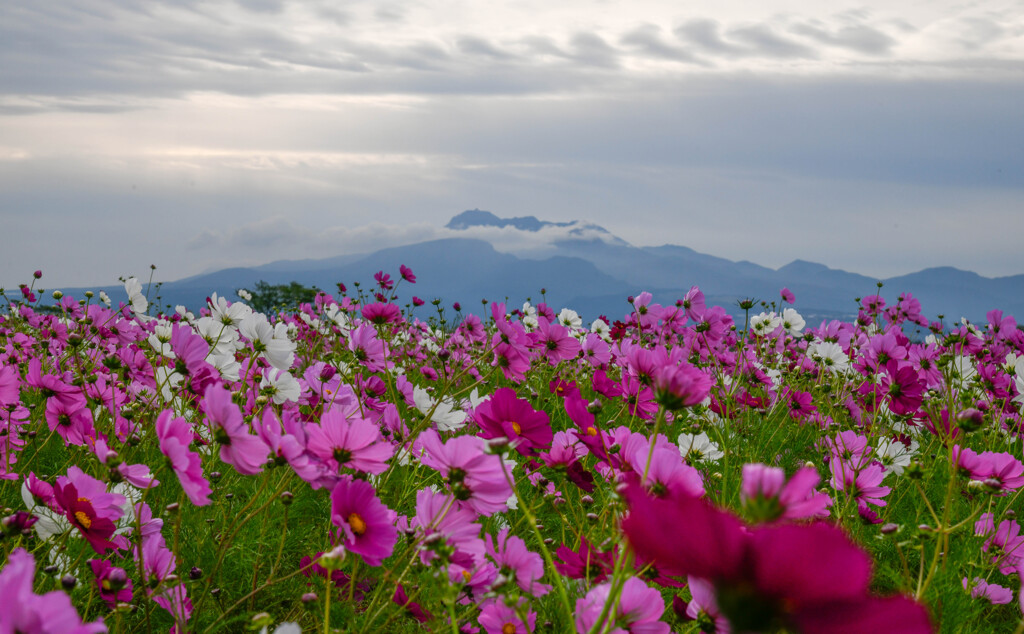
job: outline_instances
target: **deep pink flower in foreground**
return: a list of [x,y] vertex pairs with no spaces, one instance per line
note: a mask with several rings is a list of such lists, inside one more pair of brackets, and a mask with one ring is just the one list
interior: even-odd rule
[[932,631],[925,608],[905,597],[880,598],[869,595],[870,558],[837,528],[822,522],[808,525],[769,525],[746,529],[738,519],[698,498],[652,499],[636,486],[625,491],[630,510],[621,527],[640,559],[655,563],[664,574],[691,575],[710,581],[715,589],[715,602],[734,631],[772,631],[781,627],[807,634],[881,631],[911,634]]
[[[617,608],[615,624],[624,626],[606,630],[611,634],[667,634],[671,631],[669,625],[659,620],[664,611],[664,602],[659,591],[649,587],[638,577],[631,577],[623,584]],[[577,600],[576,607],[576,630],[578,634],[588,634],[600,620],[611,591],[611,583],[604,583],[593,588],[584,598]]]
[[0,632],[7,634],[90,634],[108,631],[101,619],[91,623],[83,624],[68,595],[60,591],[54,591],[38,596],[33,591],[35,560],[24,548],[17,548],[9,556],[7,563],[0,571]]
[[478,406],[474,413],[474,418],[481,429],[483,438],[508,438],[514,449],[525,457],[537,454],[539,450],[550,447],[553,439],[553,434],[547,412],[534,410],[527,400],[518,398],[513,388],[499,388],[488,400]]
[[395,525],[397,515],[380,501],[372,485],[365,481],[344,477],[337,484],[331,494],[331,522],[339,528],[338,536],[347,551],[361,555],[367,565],[378,566],[391,555],[397,541],[398,531]]

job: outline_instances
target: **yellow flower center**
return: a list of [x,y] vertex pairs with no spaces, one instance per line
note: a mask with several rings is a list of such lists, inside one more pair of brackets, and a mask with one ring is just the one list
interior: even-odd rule
[[502,634],[516,634],[516,628],[514,624],[510,622],[508,622],[503,625],[501,630]]
[[464,579],[465,583],[469,583],[471,579],[471,575],[469,571],[467,570],[462,570],[461,573]]
[[598,433],[595,427],[588,427],[586,431],[587,435],[592,436],[592,437],[597,436]]
[[511,424],[513,430],[517,435],[521,434],[521,427],[518,422],[513,421]]
[[76,511],[74,514],[80,525],[86,529],[90,529],[91,527],[92,521],[84,511]]
[[366,531],[367,527],[365,522],[359,514],[353,512],[348,516],[347,521],[353,533],[359,536],[363,535]]

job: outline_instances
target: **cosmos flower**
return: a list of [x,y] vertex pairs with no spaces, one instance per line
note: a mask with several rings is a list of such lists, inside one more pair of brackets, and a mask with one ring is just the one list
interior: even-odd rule
[[347,476],[340,479],[331,493],[331,521],[339,529],[337,535],[341,543],[347,551],[361,555],[367,565],[378,566],[391,555],[397,541],[398,531],[395,525],[397,514],[388,508],[379,500],[372,485],[363,480],[354,480]]
[[550,447],[553,439],[553,433],[548,415],[543,411],[534,410],[527,400],[518,398],[512,388],[498,388],[490,398],[476,408],[474,412],[474,419],[481,429],[483,438],[507,438],[515,450],[526,457],[537,454],[539,450]]
[[33,590],[35,570],[35,558],[21,547],[10,553],[7,563],[0,571],[0,596],[4,597],[0,604],[0,631],[7,633],[32,634],[66,633],[71,634],[93,634],[108,631],[101,618],[89,623],[83,623],[67,594],[61,591],[52,591],[42,595],[36,595]]
[[806,633],[831,632],[897,631],[909,634],[931,632],[927,613],[921,605],[902,597],[880,598],[869,595],[870,559],[838,529],[822,522],[808,525],[765,525],[746,529],[736,517],[715,508],[702,499],[684,496],[661,500],[651,498],[634,486],[625,493],[630,510],[621,527],[638,556],[657,565],[662,572],[703,578],[713,584],[716,604],[735,632],[764,631],[782,627]]

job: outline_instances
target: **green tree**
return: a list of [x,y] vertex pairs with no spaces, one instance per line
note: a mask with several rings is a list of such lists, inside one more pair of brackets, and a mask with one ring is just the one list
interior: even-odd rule
[[312,303],[320,289],[316,287],[307,287],[294,280],[288,284],[272,285],[263,280],[259,280],[251,291],[252,297],[250,304],[255,310],[265,313],[275,313],[281,311],[289,311],[296,310],[301,303]]

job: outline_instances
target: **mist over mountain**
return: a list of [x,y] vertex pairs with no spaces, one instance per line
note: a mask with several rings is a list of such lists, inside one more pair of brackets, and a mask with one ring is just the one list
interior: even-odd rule
[[[796,294],[796,309],[814,326],[822,319],[852,319],[858,310],[855,299],[878,292],[893,304],[901,293],[911,293],[921,301],[925,316],[932,320],[941,314],[947,324],[962,317],[982,322],[988,310],[999,309],[1010,315],[1024,316],[1024,275],[990,278],[951,267],[937,267],[882,280],[798,259],[778,269],[707,255],[682,245],[635,247],[595,224],[582,221],[550,222],[533,217],[503,218],[476,208],[454,216],[445,227],[454,236],[358,254],[345,254],[325,259],[281,260],[254,267],[224,269],[162,284],[159,306],[181,304],[195,311],[213,291],[234,300],[237,289],[253,287],[259,281],[275,284],[299,283],[335,293],[339,281],[353,290],[355,281],[370,289],[375,271],[389,272],[397,279],[398,265],[410,266],[417,276],[417,284],[400,286],[400,299],[404,302],[416,295],[428,301],[439,297],[448,306],[458,300],[466,310],[481,312],[483,299],[508,302],[512,308],[527,300],[572,308],[589,320],[603,314],[615,320],[629,310],[626,297],[647,290],[663,305],[674,302],[697,284],[711,303],[721,305],[734,315],[742,314],[736,303],[745,298],[778,302],[780,288],[787,287]],[[513,231],[537,235],[530,240],[512,242],[526,246],[509,249],[497,240]],[[103,285],[90,290],[106,290],[115,301],[123,298],[123,287]],[[88,289],[63,289],[77,298]],[[488,242],[486,228],[499,229]]]

